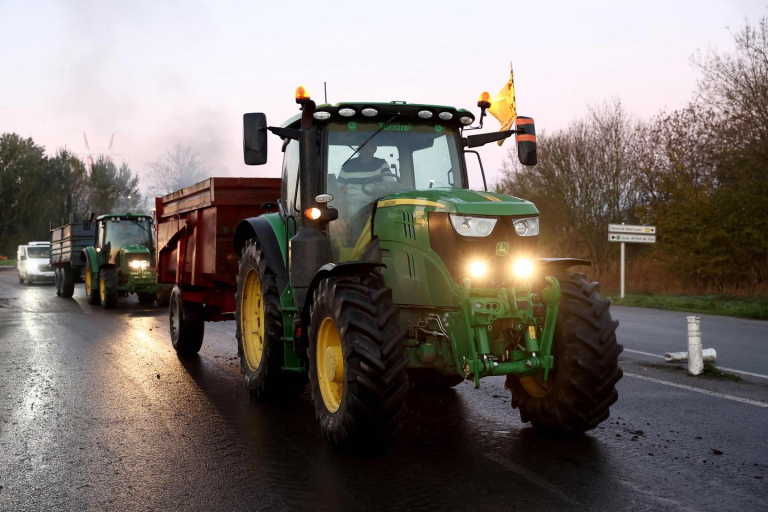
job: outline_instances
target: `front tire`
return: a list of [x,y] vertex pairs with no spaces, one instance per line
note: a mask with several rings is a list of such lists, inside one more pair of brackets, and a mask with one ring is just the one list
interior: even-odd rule
[[118,278],[116,270],[112,267],[103,267],[99,273],[99,294],[101,305],[106,309],[111,309],[116,308],[118,296]]
[[391,289],[385,287],[381,275],[377,273],[362,277],[329,278],[321,281],[314,294],[309,335],[310,379],[315,410],[323,435],[337,448],[356,447],[375,450],[385,446],[399,433],[406,409],[404,399],[409,387],[406,374],[408,361],[403,348],[404,333],[400,330],[397,308],[393,305]]
[[609,407],[619,399],[615,386],[622,376],[622,371],[618,366],[618,357],[624,348],[617,341],[615,332],[619,322],[612,320],[609,310],[610,299],[605,299],[599,294],[597,282],[588,282],[582,273],[568,273],[558,277],[561,288],[561,300],[553,342],[552,353],[555,359],[555,367],[550,371],[548,381],[543,383],[540,374],[521,378],[513,375],[507,377],[506,385],[512,392],[511,406],[519,409],[522,422],[530,422],[539,431],[554,434],[566,434],[583,432],[593,429],[609,417]]
[[302,394],[306,387],[306,377],[303,373],[291,372],[282,369],[284,362],[283,322],[276,276],[271,263],[255,238],[248,241],[242,252],[239,264],[238,285],[236,300],[236,333],[241,372],[245,385],[252,399],[292,399]]
[[60,297],[62,296],[62,289],[61,268],[57,267],[54,271],[54,283],[56,291],[56,295]]
[[94,305],[100,303],[100,299],[98,285],[98,279],[96,274],[95,276],[91,269],[91,265],[89,261],[86,262],[85,283],[85,290],[88,303]]

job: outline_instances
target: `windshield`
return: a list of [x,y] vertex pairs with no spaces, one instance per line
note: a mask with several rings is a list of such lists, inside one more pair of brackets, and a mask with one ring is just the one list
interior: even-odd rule
[[465,188],[460,170],[459,153],[454,127],[449,125],[403,123],[395,119],[388,123],[351,121],[328,124],[327,177],[326,189],[334,198],[330,205],[339,210],[339,220],[331,223],[331,235],[337,241],[336,246],[354,246],[371,212],[373,203],[382,197],[398,192],[446,187]]
[[150,224],[147,218],[139,219],[122,219],[118,222],[111,219],[106,224],[106,235],[105,244],[110,244],[112,250],[117,250],[126,245],[139,245],[150,248],[151,244]]
[[27,254],[29,259],[49,258],[50,252],[49,247],[43,246],[38,247],[27,247]]

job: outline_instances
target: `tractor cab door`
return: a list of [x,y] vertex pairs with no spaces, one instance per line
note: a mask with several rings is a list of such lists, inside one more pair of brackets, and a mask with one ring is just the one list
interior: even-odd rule
[[289,237],[295,235],[301,214],[301,200],[298,177],[299,173],[299,142],[295,140],[289,140],[284,147],[284,152],[282,172],[281,202],[286,219],[286,225],[289,232]]

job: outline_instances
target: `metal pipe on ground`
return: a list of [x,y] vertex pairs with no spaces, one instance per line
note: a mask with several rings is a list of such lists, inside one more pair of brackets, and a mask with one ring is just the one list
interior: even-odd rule
[[[669,352],[664,354],[665,362],[683,362],[688,360],[688,351],[684,352]],[[707,349],[703,349],[702,352],[703,360],[707,362],[715,362],[717,355],[715,348],[709,348]]]
[[701,337],[700,320],[700,316],[687,316],[688,334],[688,373],[692,375],[698,375],[702,373],[704,360],[703,358]]

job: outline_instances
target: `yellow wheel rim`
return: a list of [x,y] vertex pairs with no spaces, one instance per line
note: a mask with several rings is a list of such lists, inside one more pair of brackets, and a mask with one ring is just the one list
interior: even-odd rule
[[105,281],[103,275],[99,277],[99,285],[100,297],[103,302],[106,302],[106,298]]
[[87,293],[91,293],[91,281],[92,279],[90,266],[87,263],[86,270],[85,281]]
[[259,367],[263,358],[265,327],[265,314],[263,297],[259,275],[255,269],[249,269],[245,279],[241,308],[241,329],[244,355],[248,366],[251,371],[256,371]]
[[321,323],[317,336],[316,358],[317,374],[321,394],[325,405],[329,412],[334,413],[340,408],[344,390],[344,361],[338,328],[332,318],[326,316]]
[[520,378],[520,381],[525,390],[532,396],[536,398],[540,398],[546,395],[550,391],[554,377],[551,370],[550,371],[547,382],[542,381],[543,372],[530,376]]

